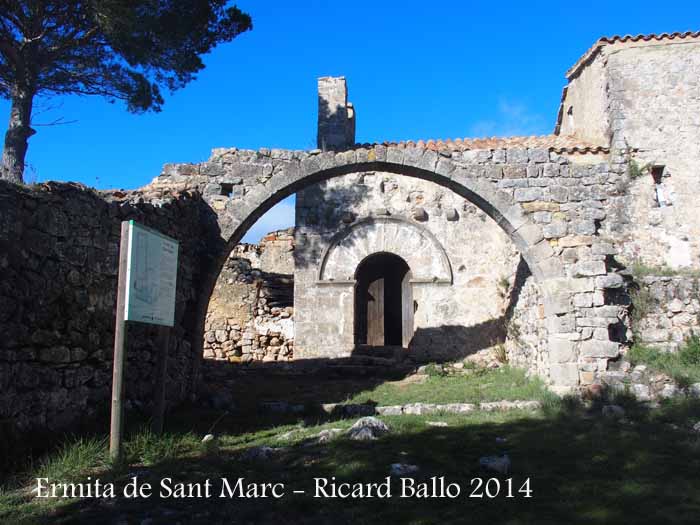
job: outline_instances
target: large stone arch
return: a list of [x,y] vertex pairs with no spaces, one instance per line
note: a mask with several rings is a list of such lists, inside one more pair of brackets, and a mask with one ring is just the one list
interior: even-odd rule
[[[358,221],[335,235],[322,255],[318,271],[318,281],[322,282],[352,279],[357,267],[364,259],[377,252],[387,252],[401,257],[412,270],[413,280],[417,281],[450,284],[453,278],[451,265],[445,250],[434,234],[424,227],[402,217],[390,216],[367,217]],[[437,253],[437,258],[429,256]]]
[[[437,159],[438,154],[430,150],[419,150],[427,159],[418,154],[408,155],[408,149],[405,159],[398,155],[389,155],[393,160],[372,160],[365,150],[360,150],[368,156],[349,163],[354,151],[335,154],[331,152],[317,154],[296,162],[287,162],[271,168],[274,172],[261,183],[260,179],[248,189],[243,198],[227,199],[223,208],[217,211],[217,216],[221,239],[227,244],[224,251],[228,251],[240,241],[250,227],[267,211],[283,199],[310,185],[332,178],[353,173],[377,171],[418,178],[430,181],[452,190],[477,206],[493,219],[509,236],[523,256],[535,277],[540,281],[554,277],[563,277],[563,271],[561,265],[543,234],[541,227],[527,218],[521,207],[507,192],[501,191],[485,179],[484,167],[479,165],[464,165],[453,162],[449,159]],[[209,182],[205,198],[217,208],[218,196],[216,190],[222,183]]]
[[[552,158],[547,150],[529,149],[444,153],[425,148],[375,145],[341,152],[266,150],[255,151],[215,150],[211,160],[199,165],[169,165],[154,183],[200,190],[215,216],[211,219],[217,231],[209,240],[211,257],[201,289],[197,315],[198,333],[203,331],[208,300],[226,255],[258,218],[278,202],[301,189],[324,180],[352,173],[378,171],[428,180],[451,190],[478,206],[502,228],[516,246],[542,290],[549,344],[549,378],[555,386],[566,388],[576,387],[596,363],[619,355],[619,344],[593,328],[617,322],[616,314],[599,299],[607,287],[619,286],[619,276],[607,270],[604,260],[605,244],[596,235],[602,204],[616,190],[599,176],[608,165],[579,169],[556,155]],[[546,236],[542,225],[531,218],[532,211],[562,210]],[[582,263],[562,258],[562,246],[582,248],[592,254]],[[569,189],[573,179],[585,177],[586,202]],[[572,211],[571,202],[579,202],[580,213]]]

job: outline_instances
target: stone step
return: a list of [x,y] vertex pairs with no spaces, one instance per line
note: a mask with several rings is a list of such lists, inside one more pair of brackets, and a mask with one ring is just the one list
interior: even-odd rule
[[360,345],[354,349],[352,356],[367,356],[395,360],[402,360],[407,354],[407,349],[399,346],[385,346],[377,347],[365,345]]

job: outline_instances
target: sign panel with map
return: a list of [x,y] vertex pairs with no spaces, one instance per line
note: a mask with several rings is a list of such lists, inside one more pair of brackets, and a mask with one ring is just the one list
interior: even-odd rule
[[147,227],[136,223],[132,220],[129,225],[128,251],[126,280],[127,284],[125,303],[125,320],[172,327],[174,323],[174,316],[176,292],[177,265],[179,242]]

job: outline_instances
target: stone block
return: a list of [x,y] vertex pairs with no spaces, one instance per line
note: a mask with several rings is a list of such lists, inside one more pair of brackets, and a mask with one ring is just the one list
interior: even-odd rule
[[592,276],[605,275],[607,271],[605,263],[602,261],[584,261],[576,264],[574,268],[574,277],[588,277]]
[[548,163],[544,164],[543,177],[558,177],[560,174],[560,168],[559,164]]
[[575,318],[570,315],[562,315],[560,316],[548,316],[547,321],[547,328],[550,333],[558,333],[575,332]]
[[560,387],[565,386],[577,386],[579,383],[579,374],[578,365],[574,363],[567,363],[563,364],[559,363],[552,363],[550,370],[550,378],[553,384]]
[[556,202],[563,203],[567,202],[569,199],[569,191],[567,187],[561,186],[556,185],[554,186],[550,186],[549,190],[551,199]]
[[386,151],[386,161],[390,163],[399,164],[403,164],[404,157],[403,150],[397,147],[388,147]]
[[440,158],[437,163],[435,170],[436,173],[445,177],[450,178],[452,173],[455,169],[454,163],[450,159]]
[[493,162],[496,163],[501,163],[501,164],[506,162],[506,150],[500,149],[495,149],[497,150],[493,150],[492,157]]
[[605,301],[605,297],[603,292],[599,290],[593,292],[592,299],[593,297],[593,305],[596,306],[600,306],[604,305]]
[[421,222],[424,222],[428,220],[428,214],[424,208],[420,207],[416,207],[412,212],[412,216],[414,220]]
[[537,261],[541,261],[550,257],[553,255],[553,251],[548,241],[542,240],[535,245],[530,248],[529,252],[532,257]]
[[571,307],[570,294],[566,293],[558,293],[547,297],[545,301],[545,314],[550,315],[565,314],[571,312]]
[[532,223],[528,223],[523,226],[516,231],[523,239],[528,245],[534,246],[544,238],[542,231],[540,227]]
[[560,204],[546,201],[535,201],[533,202],[526,202],[522,204],[522,210],[526,212],[526,213],[544,211],[552,212],[556,212],[560,210]]
[[555,337],[550,337],[549,344],[550,362],[555,363],[568,363],[575,362],[577,358],[575,348],[575,343],[572,341]]
[[591,245],[595,237],[590,236],[580,235],[571,235],[559,239],[559,246],[563,248],[572,247]]
[[513,148],[506,150],[506,162],[510,164],[526,164],[528,161],[528,150],[524,149]]
[[543,229],[543,233],[545,238],[549,239],[554,238],[559,238],[564,237],[567,233],[568,229],[568,225],[566,221],[560,220],[556,220],[547,225]]
[[613,288],[619,288],[623,286],[624,282],[623,277],[616,273],[612,273],[604,276],[596,277],[596,288],[602,289]]
[[576,323],[578,327],[598,327],[607,328],[611,324],[615,323],[617,320],[616,318],[602,317],[578,317]]
[[529,164],[526,171],[527,173],[527,177],[531,179],[532,178],[536,178],[540,177],[542,171],[541,167],[533,164]]
[[549,162],[549,152],[547,149],[539,148],[532,148],[528,150],[529,161],[539,163],[545,163]]
[[595,380],[595,372],[591,371],[581,371],[580,374],[580,381],[582,385],[588,385],[592,384]]
[[607,328],[595,328],[592,335],[593,339],[604,341],[609,341],[609,332]]
[[56,363],[65,363],[70,362],[71,358],[69,348],[62,346],[58,346],[56,347],[48,348],[44,348],[40,350],[39,355],[39,360],[43,362]]
[[683,311],[685,307],[684,303],[678,299],[676,298],[671,301],[668,305],[668,310],[673,313],[679,313]]
[[549,224],[552,220],[552,213],[547,211],[539,211],[534,213],[533,213],[532,217],[535,222],[543,224]]
[[514,197],[517,202],[527,202],[536,201],[542,199],[543,195],[542,189],[538,187],[530,187],[528,188],[517,188],[515,191]]
[[572,227],[573,232],[578,235],[593,235],[596,233],[596,229],[595,222],[591,220],[580,220],[573,222]]
[[619,355],[620,349],[619,343],[608,341],[589,340],[581,343],[580,350],[581,357],[602,358],[615,358]]
[[593,306],[593,293],[581,293],[574,296],[574,306],[581,308],[585,308]]

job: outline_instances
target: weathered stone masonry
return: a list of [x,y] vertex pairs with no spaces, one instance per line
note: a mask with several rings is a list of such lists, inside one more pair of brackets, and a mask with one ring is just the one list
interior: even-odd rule
[[[533,276],[523,287],[518,309],[510,314],[530,352],[520,352],[514,360],[545,377],[556,389],[571,389],[624,372],[615,369],[625,337],[619,327],[629,325],[622,269],[634,259],[677,267],[700,268],[697,245],[699,217],[694,205],[698,160],[698,82],[700,33],[600,40],[569,73],[569,85],[563,97],[557,133],[546,137],[354,145],[354,110],[332,79],[326,79],[329,104],[319,116],[334,119],[327,131],[333,141],[319,141],[321,149],[312,151],[219,149],[204,163],[168,165],[149,186],[134,192],[95,192],[70,185],[50,184],[34,189],[0,185],[0,419],[19,429],[66,426],[72,419],[106,408],[109,392],[119,221],[132,217],[181,241],[176,329],[171,339],[168,391],[173,402],[193,392],[200,375],[209,298],[234,246],[252,224],[278,201],[300,190],[318,188],[321,182],[369,175],[393,180],[420,179],[459,196],[493,220],[516,247]],[[132,405],[147,405],[152,389],[153,355],[148,328],[130,331],[127,395]],[[675,318],[697,311],[696,291],[679,282],[667,311],[659,314],[658,324],[677,326]],[[410,228],[421,222],[416,215],[398,216],[375,207],[365,216],[343,216],[338,230],[358,231],[372,221],[375,225],[397,219]],[[311,238],[300,263],[319,271],[325,255],[333,271],[333,254]],[[294,358],[334,358],[337,347],[295,348]],[[643,177],[630,178],[631,159],[642,168]],[[681,330],[671,332],[675,342],[693,322],[679,321]],[[653,282],[641,284],[670,291],[671,284]],[[320,315],[316,322],[331,330],[330,320]]]
[[[183,400],[191,391],[201,350],[192,346],[197,294],[207,235],[202,227],[210,221],[197,193],[172,193],[167,191],[97,192],[77,185],[52,183],[30,188],[1,183],[0,188],[0,361],[0,419],[2,426],[24,430],[34,427],[53,428],[65,427],[75,420],[107,411],[111,388],[111,369],[115,314],[118,252],[121,220],[134,219],[179,239],[181,243],[175,328],[170,339],[168,371],[168,398],[172,401]],[[152,395],[155,353],[152,349],[156,331],[142,325],[129,327],[126,395],[130,406],[148,406]]]
[[[169,165],[151,186],[201,190],[205,201],[217,212],[222,239],[227,239],[229,247],[235,245],[252,222],[275,203],[298,189],[335,176],[351,173],[378,172],[421,178],[443,185],[477,205],[503,228],[524,258],[542,290],[549,345],[549,377],[553,384],[562,387],[573,387],[584,381],[593,381],[600,367],[619,354],[619,344],[609,339],[607,326],[618,322],[621,307],[605,304],[604,289],[622,285],[622,278],[607,268],[606,258],[615,248],[595,234],[604,218],[606,202],[617,193],[619,175],[610,173],[606,164],[583,165],[571,164],[565,156],[545,149],[533,149],[442,151],[418,147],[373,145],[342,152],[263,150],[259,151],[217,150],[209,161],[200,165]],[[537,221],[548,217],[534,214],[544,211],[557,214],[556,229]],[[209,278],[215,280],[216,271]]]
[[[85,407],[84,415],[103,407],[109,391],[118,227],[121,219],[134,218],[174,236],[183,242],[176,335],[172,338],[170,391],[174,400],[190,391],[198,370],[208,298],[228,253],[251,224],[274,203],[303,187],[337,175],[374,171],[423,178],[447,187],[476,204],[500,225],[516,245],[542,289],[549,345],[549,378],[556,387],[572,387],[591,379],[609,358],[617,356],[618,344],[607,339],[606,325],[617,322],[618,307],[603,304],[604,288],[621,284],[621,278],[606,269],[605,256],[612,248],[596,236],[593,216],[600,216],[606,199],[616,192],[616,175],[608,173],[605,165],[585,166],[571,165],[566,158],[543,149],[528,149],[437,152],[430,149],[375,145],[342,152],[261,151],[217,150],[209,161],[198,165],[170,165],[142,194],[127,195],[124,204],[105,202],[115,197],[71,189],[81,198],[59,199],[55,194],[5,187],[2,222],[6,248],[3,254],[3,301],[3,333],[4,357],[2,374],[5,417],[22,426],[57,424],[76,414],[75,406]],[[138,350],[141,338],[133,335],[128,390],[133,400],[146,403],[152,389],[152,355],[147,349]],[[552,233],[535,220],[535,213],[545,210],[561,213],[563,227]],[[52,233],[42,232],[41,214],[51,214]],[[584,201],[574,187],[585,183],[587,197]],[[577,259],[567,258],[567,248],[577,248]],[[87,383],[76,387],[72,375],[77,374]],[[50,291],[55,302],[43,299]],[[76,285],[65,284],[70,274]]]
[[236,246],[229,256],[219,276],[208,306],[204,337],[204,359],[234,363],[289,361],[294,355],[293,260],[293,240],[292,229],[268,234],[258,245],[242,244]]

